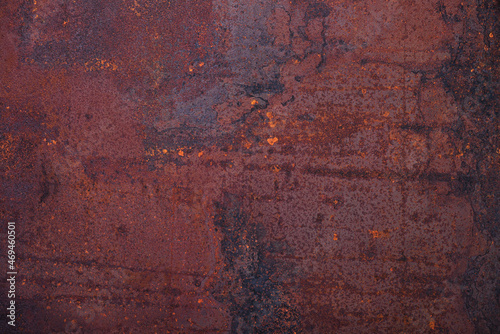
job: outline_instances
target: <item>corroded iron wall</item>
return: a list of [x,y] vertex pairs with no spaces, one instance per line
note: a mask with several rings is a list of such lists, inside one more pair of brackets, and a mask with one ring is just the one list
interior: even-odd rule
[[[500,332],[499,268],[499,134],[498,130],[499,8],[498,1],[308,0],[172,0],[7,0],[0,2],[0,139],[2,264],[7,263],[7,221],[16,221],[16,328],[0,320],[2,332],[41,333],[494,333]],[[2,310],[6,310],[8,284],[2,280]]]

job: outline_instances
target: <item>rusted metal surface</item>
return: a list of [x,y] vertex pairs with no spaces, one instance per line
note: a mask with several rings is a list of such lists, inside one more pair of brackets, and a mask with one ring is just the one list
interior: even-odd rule
[[500,327],[498,197],[499,164],[498,111],[499,8],[497,1],[247,1],[49,0],[23,1],[10,0],[0,3],[0,115],[2,240],[6,240],[6,221],[16,221],[18,228],[17,332],[32,333],[497,333]]

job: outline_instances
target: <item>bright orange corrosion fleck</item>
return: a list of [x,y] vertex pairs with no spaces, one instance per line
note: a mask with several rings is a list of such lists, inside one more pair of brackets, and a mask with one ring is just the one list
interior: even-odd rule
[[251,105],[255,105],[258,104],[258,101],[254,99],[254,100],[251,101]]
[[183,150],[182,149],[178,151],[178,153],[180,156],[184,156],[185,154]]
[[248,149],[252,146],[252,143],[246,139],[243,139],[243,146]]
[[372,238],[379,238],[386,237],[388,233],[382,232],[375,230],[369,230],[370,235],[371,233]]
[[432,320],[429,322],[429,326],[433,331],[435,328],[435,322],[436,321]]
[[274,145],[278,140],[278,138],[276,137],[272,137],[274,138],[268,138],[267,140],[270,145]]
[[106,60],[97,58],[91,61],[86,62],[85,65],[87,71],[95,71],[107,69],[112,70],[114,71],[118,69],[117,65]]
[[333,239],[334,240],[338,240],[338,236],[335,232]]

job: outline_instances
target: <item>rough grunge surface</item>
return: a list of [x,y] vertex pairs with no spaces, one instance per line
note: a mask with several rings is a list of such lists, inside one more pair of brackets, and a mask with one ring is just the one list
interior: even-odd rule
[[[500,333],[499,124],[499,3],[492,0],[292,0],[1,0],[0,5],[0,191],[2,278],[6,274],[7,221],[16,221],[16,333],[36,333]],[[5,318],[7,282],[2,279],[0,333],[12,330]]]

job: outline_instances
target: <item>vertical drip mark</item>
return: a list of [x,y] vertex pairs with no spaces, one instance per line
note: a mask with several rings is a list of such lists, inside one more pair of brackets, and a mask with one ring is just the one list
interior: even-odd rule
[[[404,263],[404,268],[401,274],[401,285],[400,289],[405,293],[406,287],[406,281],[408,264],[405,252],[406,244],[406,230],[408,226],[407,209],[407,200],[408,196],[407,177],[409,173],[407,161],[408,137],[408,133],[406,130],[403,134],[402,156],[403,166],[403,175],[405,176],[401,181],[402,209],[401,213],[403,222],[402,231],[402,250],[401,259]],[[402,99],[403,113],[403,124],[407,124],[408,120],[406,94],[407,94],[406,77],[407,73],[406,68],[406,42],[408,35],[406,15],[406,10],[403,13],[403,26],[404,28],[403,43],[403,95]],[[405,318],[409,312],[410,312],[406,304],[402,304],[403,314]]]
[[206,276],[202,281],[200,285],[200,290],[203,291],[206,284],[209,279],[211,278],[215,271],[217,264],[216,252],[215,245],[217,241],[216,237],[214,232],[210,226],[210,214],[207,214],[207,217],[205,219],[205,224],[207,231],[209,247],[209,249],[211,256],[211,261],[210,268]]

